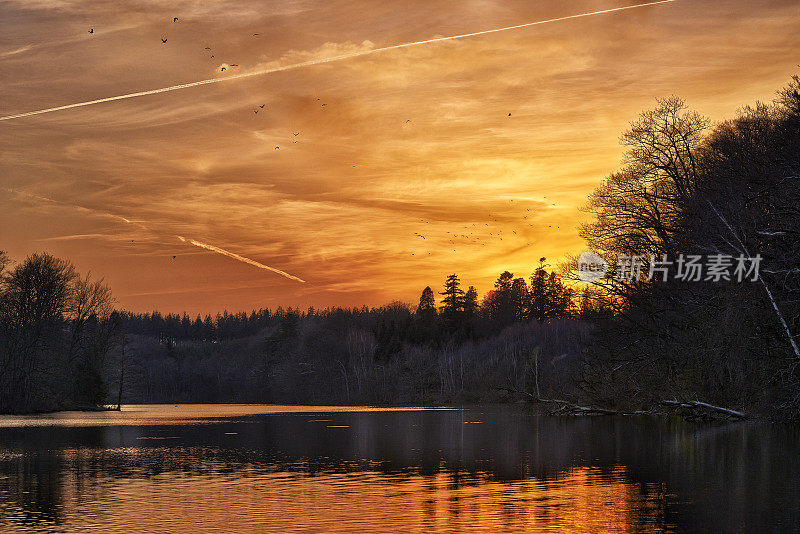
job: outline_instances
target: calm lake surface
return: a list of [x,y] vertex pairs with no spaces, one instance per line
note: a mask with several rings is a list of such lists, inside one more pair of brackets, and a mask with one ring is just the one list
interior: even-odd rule
[[126,406],[121,413],[69,413],[30,417],[0,417],[0,532],[245,532],[595,532],[800,532],[800,431],[795,427],[754,423],[703,425],[645,417],[558,418],[533,415],[520,406],[446,410],[194,405],[190,406]]

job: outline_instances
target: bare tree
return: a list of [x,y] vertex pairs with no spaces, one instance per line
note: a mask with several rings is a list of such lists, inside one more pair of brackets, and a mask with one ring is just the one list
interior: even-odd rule
[[43,375],[53,373],[53,360],[58,356],[57,345],[63,326],[63,320],[70,307],[71,287],[77,276],[73,267],[70,263],[45,253],[32,255],[2,278],[2,287],[0,293],[0,318],[4,338],[2,362],[0,366],[0,411],[24,411],[33,407],[37,398],[50,394],[43,386]]

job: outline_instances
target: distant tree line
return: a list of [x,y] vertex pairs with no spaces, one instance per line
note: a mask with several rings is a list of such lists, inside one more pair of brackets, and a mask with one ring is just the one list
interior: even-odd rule
[[[507,396],[499,387],[523,387],[531,380],[532,360],[537,364],[536,383],[566,388],[568,373],[554,372],[578,361],[579,340],[588,330],[576,323],[572,292],[555,273],[545,271],[544,257],[528,281],[504,271],[481,302],[474,286],[462,291],[458,275],[448,275],[438,293],[426,286],[416,308],[398,301],[376,308],[281,309],[199,316],[115,311],[110,290],[102,282],[79,276],[70,263],[44,253],[34,254],[12,269],[6,255],[0,255],[0,340],[2,351],[0,374],[0,411],[8,413],[93,407],[124,402],[284,402],[437,403],[456,400],[501,400]],[[545,368],[544,362],[560,356],[558,367]]]
[[[198,341],[220,341],[245,337],[253,335],[269,325],[273,319],[287,313],[280,308],[273,313],[268,309],[253,310],[250,314],[243,312],[231,314],[226,311],[212,317],[209,313],[204,316],[198,315],[193,319],[186,314],[163,314],[157,311],[150,313],[135,313],[124,311],[120,312],[122,328],[127,333],[153,336],[164,342],[172,342],[189,340]],[[289,308],[288,313],[300,313]]]
[[463,290],[458,275],[447,275],[440,292],[426,286],[416,307],[398,301],[380,307],[258,310],[254,312],[190,318],[176,315],[120,313],[128,355],[120,364],[127,378],[122,384],[112,372],[108,380],[112,390],[120,390],[127,402],[217,402],[439,404],[449,402],[509,401],[517,398],[508,391],[523,391],[536,385],[541,391],[561,394],[572,389],[571,378],[576,373],[580,350],[589,334],[588,325],[576,319],[580,312],[573,304],[572,293],[557,274],[546,271],[543,258],[528,282],[505,271],[498,278],[493,289],[481,301],[474,286]]
[[[415,313],[409,313],[401,322],[379,321],[375,334],[381,339],[386,338],[417,343],[444,343],[455,336],[461,339],[490,336],[515,323],[533,320],[543,321],[558,318],[572,318],[579,312],[573,301],[573,290],[565,285],[556,272],[546,272],[544,262],[546,258],[541,258],[540,264],[530,277],[530,286],[523,277],[516,277],[508,271],[503,272],[494,283],[494,287],[479,304],[478,291],[471,285],[465,292],[461,287],[461,281],[457,274],[449,275],[444,282],[437,305],[437,296],[429,285],[424,289]],[[273,311],[263,308],[246,313],[242,312],[232,314],[225,311],[213,317],[209,314],[195,316],[193,320],[187,314],[135,313],[125,311],[117,312],[121,330],[126,333],[155,337],[168,346],[180,341],[202,341],[217,342],[252,336],[267,328],[295,318],[315,317],[323,319],[346,316],[352,320],[365,315],[381,315],[382,308],[359,307],[350,309],[337,307],[318,310],[312,307],[307,310],[279,307]],[[408,307],[396,302],[392,307]]]

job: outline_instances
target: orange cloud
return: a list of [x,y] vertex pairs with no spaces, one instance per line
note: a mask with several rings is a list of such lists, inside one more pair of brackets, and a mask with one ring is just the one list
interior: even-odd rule
[[[757,99],[767,100],[796,68],[795,32],[799,18],[795,1],[765,0],[755,9],[743,0],[680,2],[537,27],[355,57],[344,61],[167,93],[0,123],[0,185],[101,211],[130,215],[164,231],[158,235],[111,217],[0,195],[0,246],[17,259],[43,248],[75,261],[81,269],[104,275],[122,306],[138,310],[209,312],[267,306],[380,304],[397,298],[414,302],[425,285],[438,286],[446,273],[456,272],[484,293],[503,269],[526,277],[544,255],[550,264],[583,248],[576,230],[585,196],[620,162],[619,135],[641,110],[652,106],[655,97],[678,93],[702,113],[719,120]],[[285,1],[263,11],[255,3],[239,2],[229,10],[187,2],[170,5],[140,0],[111,9],[90,1],[0,4],[0,26],[0,52],[32,47],[1,59],[0,115],[206,79],[222,62],[253,70],[444,36],[634,4],[617,0],[583,0],[569,4],[515,0],[453,3],[424,1],[303,4]],[[173,235],[199,236],[260,264],[274,266],[308,281],[305,285],[178,242]],[[88,238],[40,240],[82,234]],[[99,34],[85,34],[88,20]]]

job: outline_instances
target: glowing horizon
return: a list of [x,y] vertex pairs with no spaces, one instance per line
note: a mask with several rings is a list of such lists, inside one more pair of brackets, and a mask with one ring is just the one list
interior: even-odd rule
[[[440,0],[299,3],[294,0],[245,0],[223,4],[145,0],[111,8],[85,0],[27,2],[12,0],[0,4],[0,117],[39,112],[0,124],[0,248],[16,261],[41,250],[72,261],[80,271],[106,278],[121,307],[134,311],[206,313],[284,307],[381,305],[396,300],[416,304],[425,285],[439,291],[446,275],[455,272],[483,298],[503,270],[528,278],[543,256],[551,268],[585,248],[577,232],[586,196],[621,163],[619,137],[640,112],[654,107],[656,98],[675,94],[713,121],[729,118],[742,106],[770,99],[796,70],[795,30],[800,17],[796,0],[765,0],[756,7],[743,0],[696,1],[578,0],[573,1],[469,0],[458,5]],[[42,112],[66,101],[68,106],[112,98],[114,102],[81,105],[73,112]],[[140,98],[130,88],[148,88],[159,93]],[[195,90],[173,90],[188,82],[203,84]]]

